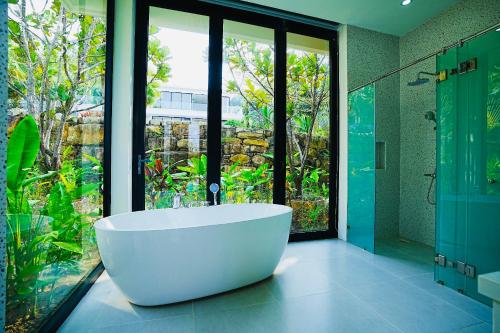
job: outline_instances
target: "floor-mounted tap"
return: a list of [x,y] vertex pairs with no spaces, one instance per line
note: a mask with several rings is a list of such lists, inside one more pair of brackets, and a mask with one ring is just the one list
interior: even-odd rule
[[219,185],[215,183],[212,183],[209,188],[213,195],[214,203],[214,205],[217,205],[217,194],[219,190]]

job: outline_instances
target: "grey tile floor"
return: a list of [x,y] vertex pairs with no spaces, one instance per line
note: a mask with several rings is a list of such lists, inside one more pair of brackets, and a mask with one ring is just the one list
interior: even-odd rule
[[251,333],[308,332],[314,333],[329,332],[491,332],[491,308],[433,282],[432,249],[418,244],[393,241],[377,243],[377,255],[371,254],[340,240],[323,240],[289,244],[274,276],[259,283],[234,291],[194,301],[159,307],[148,308],[131,305],[114,285],[106,273],[102,275],[59,330],[63,333],[94,332],[178,332]]

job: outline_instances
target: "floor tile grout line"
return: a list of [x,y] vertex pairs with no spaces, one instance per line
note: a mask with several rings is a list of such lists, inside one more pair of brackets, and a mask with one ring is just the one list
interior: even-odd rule
[[353,293],[347,288],[346,288],[340,284],[337,284],[342,288],[346,290],[350,295],[356,299],[362,304],[369,308],[377,314],[380,318],[398,331],[403,333],[405,332],[401,329],[395,324],[386,318],[378,311],[367,302],[361,299],[360,297]]
[[[482,323],[486,323],[488,324],[490,323],[485,321],[473,314],[458,307],[458,306],[451,302],[441,297],[436,296],[426,289],[422,287],[415,284],[411,284],[410,282],[405,281],[405,282],[410,284],[415,287],[434,297],[449,305],[463,313],[464,313],[478,320]],[[465,297],[469,297],[468,296],[460,294],[452,289],[445,286],[441,286],[444,288],[448,288],[451,291],[455,292],[459,295],[461,295]],[[476,301],[472,299],[471,299],[469,300]]]

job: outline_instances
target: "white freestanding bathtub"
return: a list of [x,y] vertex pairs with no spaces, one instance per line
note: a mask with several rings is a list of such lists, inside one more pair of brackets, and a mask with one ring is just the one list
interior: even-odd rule
[[269,204],[240,204],[238,205],[223,205],[208,207],[152,210],[121,214],[101,219],[95,225],[98,247],[104,265],[110,277],[131,303],[146,306],[152,306],[183,301],[223,292],[257,282],[271,275],[278,264],[288,240],[292,214],[292,209],[285,206]]

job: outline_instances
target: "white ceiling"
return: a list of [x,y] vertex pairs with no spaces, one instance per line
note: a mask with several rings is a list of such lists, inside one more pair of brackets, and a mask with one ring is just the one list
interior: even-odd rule
[[368,29],[393,35],[402,36],[419,26],[459,1],[460,0],[413,0],[409,6],[401,6],[401,0],[245,0],[249,2],[271,7],[333,21],[344,24],[348,24]]

